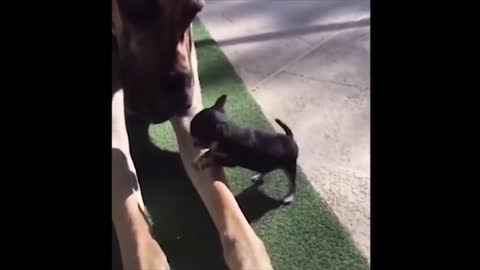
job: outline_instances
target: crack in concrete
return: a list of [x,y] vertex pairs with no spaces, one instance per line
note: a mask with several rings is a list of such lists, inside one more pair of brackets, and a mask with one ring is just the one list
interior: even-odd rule
[[321,42],[307,49],[303,52],[299,54],[290,61],[287,61],[287,63],[283,65],[279,68],[268,75],[258,82],[252,87],[248,90],[253,91],[257,91],[260,86],[276,76],[283,71],[286,71],[287,67],[296,63],[306,56],[319,48],[338,35],[342,31],[335,33],[321,41]]
[[234,24],[234,21],[226,16],[224,13],[221,13],[222,18],[223,18],[231,24]]
[[301,74],[296,73],[291,71],[285,70],[284,71],[284,72],[290,75],[292,75],[300,78],[305,79],[312,81],[317,82],[329,83],[343,86],[353,88],[357,90],[361,91],[365,88],[363,87],[352,84],[344,83],[332,80],[324,80],[315,78]]
[[[262,85],[282,72],[285,72],[294,75],[299,75],[294,73],[287,70],[288,67],[295,64],[314,51],[320,48],[334,38],[343,33],[350,30],[347,29],[345,30],[338,31],[331,34],[317,43],[318,44],[313,44],[306,40],[301,37],[296,37],[296,39],[299,39],[304,42],[308,45],[313,45],[304,51],[298,54],[292,60],[288,61],[283,65],[279,68],[275,70],[256,83],[248,90],[250,91],[256,91]],[[354,88],[361,91],[365,90],[369,90],[369,88],[350,84],[333,81],[328,81],[326,80],[322,82],[327,82]],[[370,34],[369,32],[358,36],[355,40],[361,39]],[[323,81],[306,76],[302,77],[314,81],[321,82]]]

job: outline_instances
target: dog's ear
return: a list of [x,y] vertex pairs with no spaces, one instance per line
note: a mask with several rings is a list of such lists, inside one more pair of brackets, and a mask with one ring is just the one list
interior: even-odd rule
[[228,127],[226,123],[220,123],[216,124],[216,134],[220,136],[221,137],[228,137],[228,133],[229,131]]
[[213,108],[217,110],[224,111],[224,106],[226,102],[227,96],[228,95],[223,95],[221,96],[217,99],[215,103],[212,107]]

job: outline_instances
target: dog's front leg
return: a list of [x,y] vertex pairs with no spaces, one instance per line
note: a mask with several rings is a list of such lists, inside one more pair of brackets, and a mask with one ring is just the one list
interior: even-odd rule
[[150,233],[150,226],[149,221],[145,218],[146,209],[143,202],[135,168],[130,154],[129,145],[129,139],[126,128],[124,107],[123,90],[119,90],[113,94],[112,103],[112,191],[112,218],[119,244],[124,270],[144,270],[157,269],[166,270],[170,269],[166,256],[156,241]]

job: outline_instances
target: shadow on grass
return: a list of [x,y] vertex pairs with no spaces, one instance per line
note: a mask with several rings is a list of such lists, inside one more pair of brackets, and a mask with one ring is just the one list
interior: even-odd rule
[[[147,127],[145,123],[129,118],[128,125],[132,156],[136,167],[145,203],[149,210],[154,222],[153,230],[155,237],[166,254],[172,269],[227,269],[223,257],[220,241],[215,227],[197,193],[187,176],[178,153],[159,149],[149,141],[145,131]],[[249,221],[255,221],[272,209],[280,205],[266,196],[253,185],[237,195],[237,200]],[[112,269],[121,269],[120,255],[115,238],[112,244]]]

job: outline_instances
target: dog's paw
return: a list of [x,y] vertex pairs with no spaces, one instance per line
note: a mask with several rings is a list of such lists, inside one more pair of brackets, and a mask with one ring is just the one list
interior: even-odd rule
[[294,199],[294,195],[292,195],[294,194],[290,195],[283,199],[283,203],[286,205],[288,205],[292,203]]

